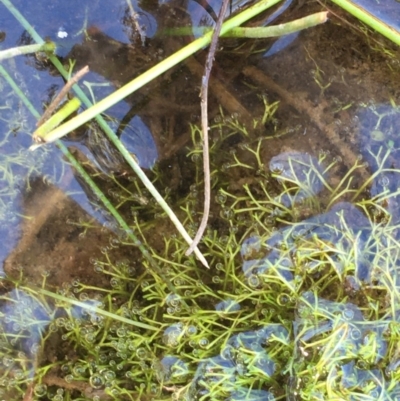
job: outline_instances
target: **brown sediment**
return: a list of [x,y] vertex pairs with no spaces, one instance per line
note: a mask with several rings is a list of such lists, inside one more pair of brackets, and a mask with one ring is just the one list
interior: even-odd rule
[[[99,251],[99,247],[109,243],[110,232],[102,230],[100,225],[61,189],[52,185],[46,185],[36,180],[30,192],[24,196],[22,213],[30,218],[27,218],[21,228],[21,236],[18,243],[3,264],[5,273],[10,277],[18,277],[21,269],[32,285],[40,285],[43,279],[43,274],[50,275],[46,280],[49,285],[59,286],[78,277],[90,281],[99,279],[93,277],[90,267],[90,258]],[[84,221],[90,223],[90,230],[84,231],[84,227],[79,227],[79,221]],[[69,219],[76,224],[66,224]],[[72,179],[67,175],[66,181]],[[82,238],[81,232],[85,234]]]
[[[343,140],[336,131],[335,122],[326,123],[322,120],[325,113],[324,109],[325,107],[324,103],[314,105],[300,93],[292,94],[284,88],[276,83],[255,66],[247,66],[242,71],[245,76],[277,94],[284,102],[296,109],[299,113],[307,115],[312,123],[324,134],[331,144],[335,146],[342,157],[345,165],[350,168],[354,166],[357,163],[358,157],[349,147],[343,146]],[[363,179],[368,177],[369,175],[365,168],[360,168],[359,172]]]

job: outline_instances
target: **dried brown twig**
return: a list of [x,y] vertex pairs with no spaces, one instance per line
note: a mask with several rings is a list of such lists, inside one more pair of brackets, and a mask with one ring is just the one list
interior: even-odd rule
[[85,66],[80,70],[72,77],[66,83],[62,89],[56,97],[47,108],[41,117],[36,124],[37,127],[41,126],[44,122],[48,120],[51,115],[55,110],[69,91],[73,85],[79,81],[85,74],[89,72],[89,67]]
[[203,215],[200,226],[192,243],[186,252],[187,256],[191,254],[198,244],[201,239],[206,228],[209,216],[211,187],[210,180],[209,151],[209,147],[208,132],[209,128],[208,123],[208,85],[216,50],[216,48],[224,17],[230,0],[223,0],[223,1],[212,38],[210,48],[207,57],[204,74],[202,78],[201,95],[201,120],[203,140],[203,158],[204,180],[204,208]]

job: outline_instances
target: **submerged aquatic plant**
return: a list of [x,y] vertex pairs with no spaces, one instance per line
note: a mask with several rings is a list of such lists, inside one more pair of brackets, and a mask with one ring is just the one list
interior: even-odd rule
[[[331,180],[337,162],[329,161],[326,155],[316,157],[298,152],[287,152],[272,158],[268,167],[263,161],[263,149],[267,140],[244,136],[241,126],[224,117],[211,128],[215,140],[211,149],[212,163],[224,162],[225,168],[212,182],[214,198],[212,222],[205,236],[206,254],[214,269],[207,274],[185,255],[186,243],[178,236],[161,236],[163,240],[150,239],[155,226],[158,231],[168,230],[167,218],[159,215],[143,224],[136,218],[130,228],[135,230],[176,290],[170,293],[162,279],[139,263],[117,258],[121,250],[133,244],[123,235],[92,260],[94,272],[109,279],[109,288],[99,288],[77,281],[66,285],[53,294],[46,288],[30,288],[22,278],[13,284],[19,289],[6,292],[0,297],[2,313],[7,315],[2,327],[2,395],[7,398],[24,394],[31,384],[34,395],[40,399],[91,399],[107,395],[113,399],[196,400],[222,400],[335,399],[396,399],[400,391],[397,383],[399,374],[398,329],[399,300],[398,283],[398,219],[389,206],[399,196],[372,184],[373,198],[365,199],[365,192],[350,185],[363,165],[359,162],[340,180]],[[181,218],[191,223],[198,206],[190,191],[181,203]],[[372,180],[378,182],[386,172],[384,164],[392,149],[378,149],[376,171]],[[226,139],[225,133],[242,136],[247,141],[229,152],[221,152],[221,145]],[[51,342],[59,343],[57,359],[48,360],[45,351]],[[34,318],[31,323],[20,309],[15,310],[16,296]],[[241,188],[229,188],[238,171],[246,184]],[[194,157],[193,177],[200,177],[201,162]],[[135,213],[146,210],[149,204],[136,202]],[[75,350],[69,358],[66,349]],[[202,187],[200,178],[195,186]]]

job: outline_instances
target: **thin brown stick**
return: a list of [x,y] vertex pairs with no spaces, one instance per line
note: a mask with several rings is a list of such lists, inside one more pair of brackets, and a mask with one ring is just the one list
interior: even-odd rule
[[191,254],[198,244],[201,239],[206,228],[209,216],[211,188],[210,179],[209,152],[209,147],[208,132],[209,128],[208,123],[208,85],[219,36],[226,11],[230,0],[223,0],[223,1],[213,35],[205,66],[205,71],[202,78],[201,95],[201,118],[203,141],[203,158],[204,180],[204,208],[203,215],[200,226],[192,243],[186,253],[187,256]]
[[27,387],[27,388],[24,395],[23,401],[32,401],[33,399],[33,395],[34,381],[32,381]]
[[146,36],[145,32],[141,26],[139,20],[139,15],[135,10],[133,7],[131,0],[127,0],[127,3],[131,18],[133,22],[134,26],[140,37],[143,47],[145,44]]
[[80,70],[72,77],[66,83],[60,92],[53,101],[52,101],[36,124],[37,127],[41,126],[46,120],[48,120],[51,115],[55,110],[69,91],[73,85],[79,81],[85,74],[89,72],[89,67],[85,66]]

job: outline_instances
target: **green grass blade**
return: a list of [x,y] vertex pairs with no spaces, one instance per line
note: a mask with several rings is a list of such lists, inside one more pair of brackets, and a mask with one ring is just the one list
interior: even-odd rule
[[81,308],[112,319],[115,321],[119,321],[123,323],[138,327],[138,328],[150,330],[157,331],[161,328],[156,327],[140,322],[132,320],[104,310],[96,307],[92,305],[57,294],[47,290],[39,288],[34,290],[30,288],[23,288],[28,292],[35,292],[52,298],[58,301],[77,306]]
[[0,61],[17,56],[22,55],[39,52],[45,52],[49,54],[54,54],[56,46],[53,42],[47,42],[42,44],[36,44],[21,46],[0,51]]
[[[222,36],[226,38],[230,37],[247,38],[259,38],[278,37],[300,31],[317,25],[326,22],[328,12],[319,12],[290,22],[272,26],[252,27],[237,27],[232,29]],[[199,35],[203,35],[213,29],[209,27],[197,27],[193,28],[189,27],[180,27],[166,30],[165,35],[172,35],[176,36],[181,35],[190,35],[194,34]]]
[[400,45],[400,33],[393,28],[389,26],[364,9],[360,6],[356,5],[348,0],[330,0],[354,16],[361,21],[368,25],[375,30],[395,43]]
[[318,25],[327,21],[327,16],[328,12],[319,12],[290,22],[273,26],[265,27],[251,27],[253,28],[241,27],[235,28],[228,32],[224,37],[256,38],[280,37],[281,36],[293,33]]
[[69,101],[59,110],[39,127],[33,134],[33,141],[41,143],[46,141],[46,136],[48,132],[49,132],[57,126],[74,112],[80,108],[81,102],[78,98],[75,97]]

